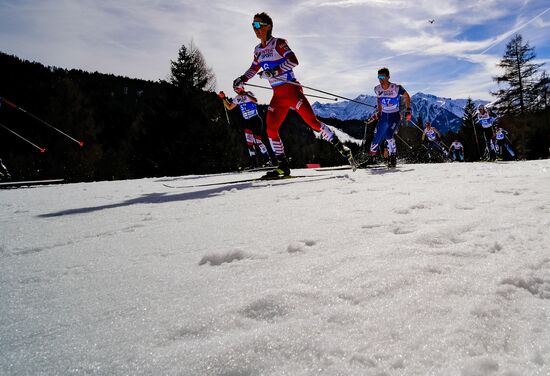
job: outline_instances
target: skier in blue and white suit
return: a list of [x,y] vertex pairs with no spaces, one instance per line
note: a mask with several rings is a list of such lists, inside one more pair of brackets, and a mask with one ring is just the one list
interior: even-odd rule
[[406,90],[400,85],[389,82],[390,74],[388,68],[381,68],[378,72],[378,77],[380,84],[375,87],[374,90],[377,96],[377,112],[374,116],[379,119],[376,127],[374,137],[371,144],[370,153],[375,155],[385,139],[388,152],[388,166],[395,167],[396,163],[396,145],[394,135],[398,130],[401,118],[399,110],[400,98],[402,95],[405,99],[406,109],[405,115],[407,121],[410,121],[412,115],[411,110],[410,97]]
[[487,110],[484,105],[480,104],[478,107],[477,118],[476,122],[481,126],[486,144],[486,147],[489,153],[489,160],[493,162],[496,158],[496,150],[494,140],[494,124],[496,119],[494,114]]
[[427,147],[426,145],[429,160],[432,160],[432,150],[437,150],[442,153],[446,157],[448,157],[448,152],[442,145],[440,141],[441,139],[441,134],[436,128],[431,126],[431,124],[428,120],[425,124],[425,128],[422,135],[422,139],[423,143],[427,138]]
[[497,160],[503,160],[505,155],[504,153],[505,149],[509,154],[512,159],[516,159],[516,154],[513,147],[509,141],[508,136],[507,138],[508,132],[501,127],[497,127],[495,132],[496,146]]

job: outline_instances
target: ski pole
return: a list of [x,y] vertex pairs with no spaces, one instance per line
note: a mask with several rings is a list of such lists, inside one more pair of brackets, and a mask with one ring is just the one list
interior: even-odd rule
[[224,108],[225,113],[227,122],[230,127],[231,125],[226,105],[227,101],[227,99],[224,94],[222,90],[220,93],[218,93],[219,98],[222,100],[222,104]]
[[423,133],[424,133],[424,130],[420,127],[412,120],[408,121],[413,124],[417,129]]
[[51,128],[75,142],[81,147],[83,147],[85,142],[77,140],[42,119],[29,112],[15,104],[0,96],[0,100],[9,106],[13,108],[21,111],[34,119]]
[[278,78],[279,77],[272,77],[278,80],[289,84],[307,89],[325,94],[356,103],[375,108],[377,107],[363,102],[358,101],[345,97],[341,96],[325,91],[306,86],[294,81],[290,81]]
[[231,125],[229,118],[228,112],[226,107],[225,106],[224,104],[224,109],[228,125]]
[[[320,96],[309,94],[304,94],[305,96],[322,99],[326,99],[335,101],[339,100],[336,98],[332,98]],[[245,85],[253,87],[261,88],[266,89],[271,89],[273,88],[269,87],[245,83]]]
[[0,127],[4,128],[5,129],[13,134],[18,137],[22,139],[26,142],[28,143],[39,150],[42,154],[43,153],[47,150],[44,148],[42,148],[33,143],[24,137],[0,123]]
[[367,125],[371,124],[367,121],[365,122],[365,126],[364,135],[362,141],[362,152],[365,153],[366,147],[367,129]]
[[410,149],[412,149],[414,148],[410,145],[401,137],[396,133],[395,136],[402,142]]
[[471,119],[472,124],[475,138],[478,154],[480,157],[481,155],[481,154],[478,140],[476,128],[476,125],[473,119]]
[[366,121],[364,121],[365,126],[364,137],[363,135],[362,146],[362,152],[365,153],[366,147],[367,128],[367,126],[373,123],[378,120],[378,118],[374,116],[376,113],[374,113],[374,114],[370,116],[369,117]]

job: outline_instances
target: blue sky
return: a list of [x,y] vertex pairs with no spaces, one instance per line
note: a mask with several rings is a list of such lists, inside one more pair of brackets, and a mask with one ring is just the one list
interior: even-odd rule
[[[298,1],[276,0],[254,1],[138,0],[0,0],[0,50],[21,58],[63,68],[75,68],[153,80],[167,79],[171,60],[175,60],[180,45],[193,42],[202,52],[216,76],[218,89],[231,94],[231,82],[250,66],[254,46],[258,43],[250,26],[254,13],[266,10],[274,20],[274,36],[286,38],[301,63],[295,70],[297,78],[305,85],[353,98],[361,94],[372,94],[372,88],[377,84],[376,70],[384,65],[390,69],[392,81],[400,83],[412,94],[420,91],[444,97],[494,100],[489,92],[497,88],[491,77],[500,73],[496,66],[504,53],[506,44],[517,31],[536,49],[538,63],[547,63],[543,68],[550,72],[550,3],[546,0],[486,0],[482,1],[452,0],[417,1],[409,0],[310,0]],[[268,102],[271,94],[269,90],[254,89],[261,102]],[[265,81],[255,78],[251,83],[265,85]]]

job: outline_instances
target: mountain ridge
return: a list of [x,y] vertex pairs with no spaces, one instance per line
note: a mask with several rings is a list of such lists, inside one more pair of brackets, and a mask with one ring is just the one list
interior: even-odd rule
[[[458,132],[462,125],[462,118],[467,99],[455,99],[419,92],[411,96],[411,105],[414,121],[420,117],[425,121],[430,121],[441,133],[454,132]],[[348,101],[344,101],[336,103],[329,103],[323,104],[316,101],[312,104],[313,109],[317,116],[324,118],[333,118],[344,121],[349,120],[366,120],[374,111],[376,105],[377,99],[375,95],[361,94],[353,100],[357,102]],[[490,103],[488,101],[482,100],[472,100],[475,105]]]

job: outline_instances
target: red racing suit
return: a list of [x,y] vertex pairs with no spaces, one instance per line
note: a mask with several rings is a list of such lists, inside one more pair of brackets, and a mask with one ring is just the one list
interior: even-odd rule
[[301,87],[288,82],[298,83],[295,79],[293,68],[298,65],[297,59],[285,40],[280,38],[271,37],[267,42],[265,48],[260,44],[255,47],[254,54],[254,59],[251,66],[245,73],[246,80],[251,79],[260,69],[273,71],[276,74],[268,80],[273,90],[273,96],[269,105],[266,120],[267,133],[273,150],[276,155],[284,155],[284,148],[279,135],[279,129],[287,115],[289,109],[294,109],[312,129],[318,132],[321,131],[321,123],[315,115],[310,104],[306,98]]

